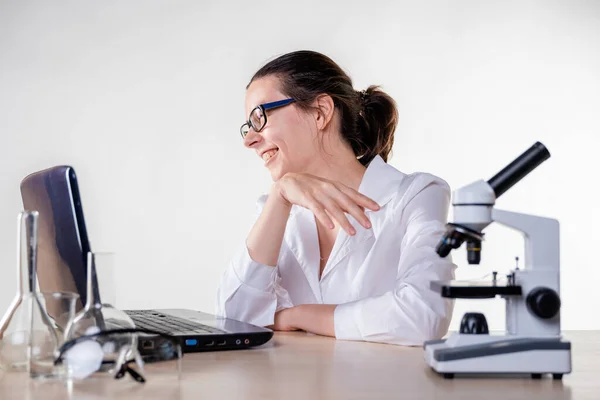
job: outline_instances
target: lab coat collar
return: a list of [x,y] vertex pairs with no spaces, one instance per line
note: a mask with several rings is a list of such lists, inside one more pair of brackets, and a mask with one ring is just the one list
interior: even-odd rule
[[399,183],[405,175],[385,162],[381,156],[377,155],[369,164],[365,172],[358,191],[376,202],[382,207],[397,195]]
[[[285,240],[292,253],[294,254],[306,277],[317,301],[322,301],[319,277],[319,269],[320,265],[318,235],[314,214],[309,210],[295,205],[291,217],[296,229],[292,230],[286,230]],[[398,192],[399,184],[404,175],[384,161],[380,156],[376,156],[369,164],[364,174],[358,191],[374,200],[382,207],[395,197]],[[354,236],[347,235],[345,231],[340,229],[328,261],[320,280],[325,279],[340,261],[354,250],[362,243],[374,236],[373,229],[365,229],[352,218],[351,221],[357,232]],[[366,210],[367,215],[374,211]]]

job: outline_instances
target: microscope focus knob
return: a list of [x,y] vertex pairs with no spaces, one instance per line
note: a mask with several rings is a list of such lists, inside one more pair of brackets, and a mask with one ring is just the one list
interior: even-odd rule
[[488,334],[489,332],[487,321],[483,313],[465,313],[461,321],[460,328],[460,334]]
[[561,308],[561,302],[559,296],[555,291],[549,288],[540,287],[532,290],[527,297],[527,305],[531,313],[543,319],[549,319],[555,316]]

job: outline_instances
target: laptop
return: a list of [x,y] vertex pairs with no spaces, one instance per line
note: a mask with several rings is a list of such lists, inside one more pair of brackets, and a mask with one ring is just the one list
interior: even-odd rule
[[[78,311],[86,304],[86,289],[87,275],[86,258],[91,248],[86,228],[76,174],[72,166],[58,166],[31,174],[22,180],[20,187],[24,209],[30,211],[35,210],[39,212],[38,229],[38,247],[37,278],[40,291],[69,291],[79,294]],[[131,317],[137,328],[148,329],[171,335],[179,338],[183,352],[192,352],[241,349],[262,345],[269,341],[273,335],[273,330],[189,309],[153,309],[151,310],[123,310]],[[144,336],[139,345],[142,352],[158,347],[160,338],[156,336]]]

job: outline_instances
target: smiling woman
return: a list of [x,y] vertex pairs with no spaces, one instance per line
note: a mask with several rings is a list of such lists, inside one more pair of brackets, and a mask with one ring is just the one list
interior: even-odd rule
[[247,87],[245,108],[249,119],[239,128],[246,147],[255,151],[271,174],[273,184],[270,193],[259,198],[256,221],[240,251],[223,275],[218,292],[217,311],[219,315],[281,330],[302,330],[343,339],[376,341],[418,346],[425,340],[441,337],[447,332],[454,304],[429,290],[429,281],[453,279],[455,266],[449,258],[439,258],[434,249],[444,231],[451,192],[445,181],[428,173],[404,174],[386,163],[392,149],[398,114],[394,100],[375,85],[361,92],[354,89],[350,78],[333,60],[318,52],[298,51],[278,57],[257,71]]

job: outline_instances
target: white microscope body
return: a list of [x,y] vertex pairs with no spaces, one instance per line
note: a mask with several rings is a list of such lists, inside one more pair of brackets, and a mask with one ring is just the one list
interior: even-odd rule
[[561,379],[563,374],[571,372],[571,343],[561,339],[560,318],[560,278],[559,223],[554,219],[494,209],[495,200],[507,190],[550,156],[544,145],[538,142],[527,151],[487,182],[480,180],[457,190],[453,193],[454,223],[449,223],[447,231],[437,248],[438,254],[443,257],[466,241],[469,263],[478,265],[480,258],[482,230],[494,221],[523,233],[525,244],[525,265],[523,269],[515,268],[503,279],[493,278],[490,282],[456,281],[431,282],[431,289],[439,292],[443,297],[458,298],[492,298],[498,295],[506,300],[506,327],[504,335],[490,335],[483,314],[467,313],[462,319],[460,333],[454,333],[446,339],[424,342],[426,363],[446,378],[453,378],[455,373],[482,374],[528,374],[538,379],[544,374],[552,374],[555,379]]

